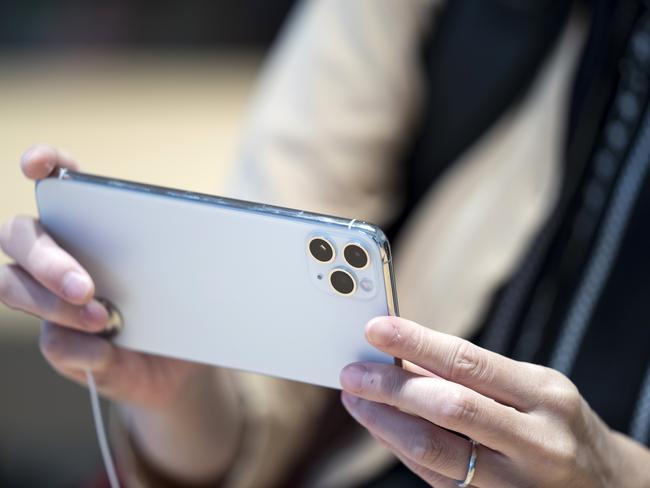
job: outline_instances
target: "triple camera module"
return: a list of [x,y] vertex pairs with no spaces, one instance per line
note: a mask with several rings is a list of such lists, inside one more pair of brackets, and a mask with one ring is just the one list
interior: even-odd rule
[[[353,275],[343,268],[336,268],[329,272],[328,279],[329,283],[333,290],[342,295],[348,296],[354,294],[357,288],[357,284]],[[334,261],[336,257],[336,252],[334,246],[326,239],[322,237],[313,237],[308,244],[308,249],[311,256],[316,260],[322,263],[329,263]],[[361,245],[354,243],[349,243],[344,246],[342,255],[346,263],[353,268],[360,270],[364,269],[369,265],[370,257],[367,251]]]

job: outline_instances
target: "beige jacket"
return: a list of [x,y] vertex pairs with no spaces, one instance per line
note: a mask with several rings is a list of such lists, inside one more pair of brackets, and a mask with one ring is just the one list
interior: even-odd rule
[[[403,200],[398,190],[400,154],[419,120],[423,89],[417,48],[434,24],[434,17],[442,4],[440,0],[311,0],[298,6],[273,52],[262,75],[243,136],[241,158],[231,186],[234,197],[366,220],[385,226],[395,217]],[[586,30],[580,14],[574,13],[565,33],[522,102],[508,111],[462,157],[422,201],[407,224],[398,242],[393,243],[401,314],[436,329],[463,336],[471,334],[492,293],[517,264],[525,247],[554,205],[561,177],[560,154],[572,77]],[[330,390],[260,376],[231,372],[247,421],[237,459],[224,481],[225,486],[262,488],[279,485],[301,457],[333,396]],[[346,487],[375,475],[393,458],[359,428],[344,448],[321,455],[309,472],[309,486]],[[117,450],[131,486],[151,486],[124,436],[117,436]]]

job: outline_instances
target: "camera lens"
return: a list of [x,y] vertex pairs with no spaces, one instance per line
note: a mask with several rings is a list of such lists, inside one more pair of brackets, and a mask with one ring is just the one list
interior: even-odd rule
[[359,269],[363,269],[368,265],[369,259],[368,254],[365,249],[360,246],[356,244],[349,244],[345,246],[343,253],[346,261],[350,266]]
[[326,240],[322,238],[317,237],[310,240],[308,246],[310,254],[317,260],[324,263],[331,262],[334,258],[334,249],[332,245]]
[[329,277],[330,283],[334,290],[339,293],[343,295],[349,295],[353,293],[356,289],[356,284],[351,274],[341,269],[335,269],[330,273]]

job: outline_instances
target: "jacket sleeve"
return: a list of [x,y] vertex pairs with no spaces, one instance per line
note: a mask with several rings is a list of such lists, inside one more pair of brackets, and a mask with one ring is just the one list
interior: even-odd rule
[[441,2],[419,0],[406,2],[395,0],[317,0],[301,4],[286,28],[262,73],[244,132],[239,160],[228,190],[238,197],[385,224],[398,212],[401,200],[397,185],[399,176],[396,166],[405,141],[418,121],[423,82],[418,59],[421,43],[433,21],[434,10]]

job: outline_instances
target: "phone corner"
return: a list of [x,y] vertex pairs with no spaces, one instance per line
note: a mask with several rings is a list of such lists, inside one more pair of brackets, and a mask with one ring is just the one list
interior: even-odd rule
[[355,228],[363,233],[368,237],[375,242],[379,249],[383,264],[390,264],[392,261],[392,256],[390,244],[387,236],[383,230],[377,225],[363,221],[356,221],[353,225]]

